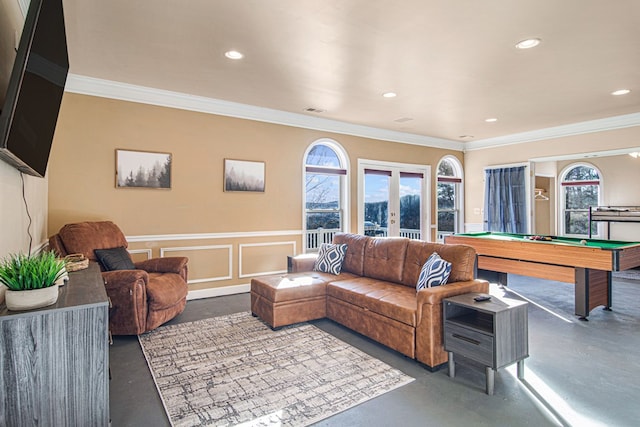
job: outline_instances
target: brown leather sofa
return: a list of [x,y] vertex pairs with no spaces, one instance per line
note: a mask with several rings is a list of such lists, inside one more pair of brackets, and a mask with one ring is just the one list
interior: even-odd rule
[[[114,335],[137,335],[154,329],[177,316],[185,309],[188,290],[187,280],[188,268],[188,257],[166,257],[147,260],[135,263],[135,270],[125,270],[104,271],[104,266],[100,264],[107,294],[112,305],[109,315],[109,330]],[[109,220],[97,222],[84,222],[64,225],[58,233],[49,238],[49,245],[59,256],[80,253],[90,260],[96,262],[95,249],[127,248],[128,243],[119,227]]]
[[[286,278],[266,277],[253,279],[251,288],[252,312],[273,326],[277,326],[326,317],[346,326],[434,369],[448,360],[443,346],[442,299],[452,296],[472,292],[489,292],[488,281],[475,279],[476,267],[476,252],[471,246],[433,243],[403,238],[382,238],[343,233],[335,235],[334,242],[348,245],[341,273],[336,275],[311,271],[316,258],[307,255],[291,258],[290,271]],[[447,285],[416,291],[416,284],[423,264],[434,251],[453,265]],[[326,305],[323,310],[318,301],[323,296]]]

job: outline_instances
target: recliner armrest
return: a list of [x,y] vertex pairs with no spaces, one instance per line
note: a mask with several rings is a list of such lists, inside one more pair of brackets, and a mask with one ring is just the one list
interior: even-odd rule
[[110,332],[114,335],[137,335],[146,331],[146,320],[148,311],[147,302],[146,288],[148,281],[148,273],[143,270],[115,270],[101,273],[105,283],[105,290],[110,300],[111,306],[109,316],[109,322]]
[[115,287],[124,286],[128,286],[138,280],[142,280],[145,286],[148,282],[148,273],[144,270],[114,270],[110,271],[101,272],[107,289]]
[[188,257],[164,257],[162,258],[155,258],[138,262],[135,263],[136,268],[149,272],[166,273],[175,273],[181,275],[187,281],[187,271]]

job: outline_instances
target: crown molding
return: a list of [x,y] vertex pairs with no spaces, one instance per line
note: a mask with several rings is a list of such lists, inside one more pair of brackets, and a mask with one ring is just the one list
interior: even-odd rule
[[402,143],[462,151],[470,151],[584,134],[640,126],[640,112],[624,115],[569,124],[468,142],[462,142],[353,124],[339,121],[227,101],[101,79],[69,73],[65,88],[67,92],[180,109],[258,121],[282,125]]
[[640,113],[634,113],[630,114],[605,118],[546,128],[536,130],[469,142],[466,145],[464,151],[469,151],[502,146],[525,143],[590,133],[607,131],[631,127],[640,126]]
[[69,73],[64,91],[80,94],[160,106],[258,121],[301,128],[323,131],[394,142],[463,151],[465,145],[461,142],[353,124],[344,122],[244,104],[141,86],[90,77]]

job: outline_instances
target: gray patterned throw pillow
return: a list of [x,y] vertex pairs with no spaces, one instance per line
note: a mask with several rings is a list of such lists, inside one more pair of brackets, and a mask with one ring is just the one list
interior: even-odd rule
[[346,244],[333,244],[323,243],[320,247],[317,259],[316,259],[313,270],[337,275],[340,273],[347,249],[348,245]]
[[421,270],[416,287],[418,291],[422,289],[438,286],[446,284],[451,272],[451,263],[444,260],[435,252],[427,259]]

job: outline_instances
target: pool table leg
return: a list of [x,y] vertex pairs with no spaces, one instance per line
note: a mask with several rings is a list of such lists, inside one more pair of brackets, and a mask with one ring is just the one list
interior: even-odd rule
[[611,272],[599,270],[583,268],[575,268],[575,314],[582,320],[586,321],[589,314],[592,309],[603,304],[605,310],[610,311],[612,296],[611,282],[612,278]]

